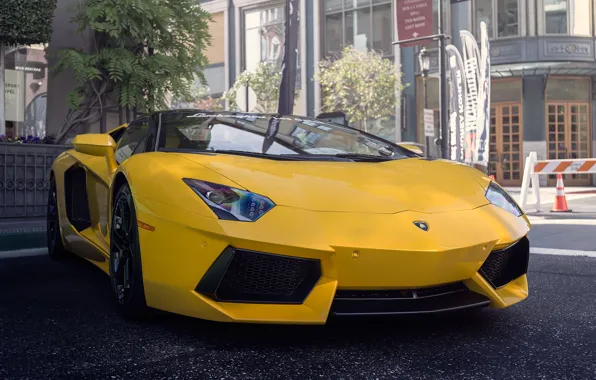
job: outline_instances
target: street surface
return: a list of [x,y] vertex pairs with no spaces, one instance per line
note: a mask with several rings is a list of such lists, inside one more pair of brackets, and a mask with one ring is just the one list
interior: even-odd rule
[[128,322],[116,316],[110,304],[108,278],[91,264],[75,258],[64,263],[52,262],[41,249],[18,252],[0,252],[0,379],[154,379],[454,379],[596,379],[596,194],[591,196],[567,195],[570,208],[584,210],[574,214],[552,214],[546,211],[530,217],[535,228],[531,233],[532,252],[529,271],[530,297],[525,301],[506,310],[484,310],[450,315],[406,318],[332,320],[327,326],[275,326],[219,324],[161,313],[142,322]]

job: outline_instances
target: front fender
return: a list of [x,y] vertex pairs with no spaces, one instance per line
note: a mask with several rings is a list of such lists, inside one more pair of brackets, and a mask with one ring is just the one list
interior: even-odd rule
[[[213,212],[194,191],[183,182],[182,178],[189,178],[207,181],[238,188],[242,187],[225,177],[195,162],[191,161],[173,153],[159,152],[149,152],[132,156],[120,165],[115,174],[115,187],[112,194],[116,191],[119,176],[124,176],[130,187],[133,195],[138,195],[138,198],[160,203],[164,205],[194,213],[209,218],[217,218]],[[142,204],[137,205],[135,200],[135,207],[149,207]]]

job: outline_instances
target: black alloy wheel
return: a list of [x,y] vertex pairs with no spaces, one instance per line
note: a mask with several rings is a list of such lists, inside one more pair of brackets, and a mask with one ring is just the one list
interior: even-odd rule
[[132,194],[128,185],[124,184],[118,190],[114,200],[110,236],[110,277],[114,296],[116,301],[117,309],[124,317],[131,318],[143,317],[147,311],[144,289],[139,239],[136,215]]
[[46,229],[48,253],[51,258],[57,260],[62,259],[68,255],[68,253],[64,246],[62,239],[60,227],[56,184],[55,179],[52,175],[50,179],[50,187],[48,196],[47,215],[47,222]]

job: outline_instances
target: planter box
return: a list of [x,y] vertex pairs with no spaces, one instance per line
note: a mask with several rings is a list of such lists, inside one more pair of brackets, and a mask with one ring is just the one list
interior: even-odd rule
[[49,173],[53,162],[58,155],[67,150],[72,149],[72,146],[62,145],[34,144],[0,144],[0,218],[35,218],[44,217],[46,213],[49,185]]

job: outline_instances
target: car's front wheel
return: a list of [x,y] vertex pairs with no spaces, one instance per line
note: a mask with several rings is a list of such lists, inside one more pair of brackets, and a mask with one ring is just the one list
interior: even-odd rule
[[110,276],[112,288],[118,311],[124,316],[135,318],[143,316],[148,312],[145,299],[139,238],[135,208],[131,191],[129,185],[125,184],[118,189],[114,200],[110,236]]

